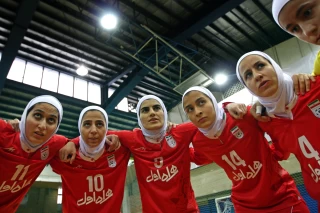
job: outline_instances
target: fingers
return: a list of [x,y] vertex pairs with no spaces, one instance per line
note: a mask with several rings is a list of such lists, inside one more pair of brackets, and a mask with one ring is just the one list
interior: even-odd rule
[[304,93],[305,95],[306,89],[306,84],[307,82],[305,81],[308,81],[309,85],[309,90],[310,88],[310,83],[309,78],[305,75],[299,75],[299,87],[300,89],[299,93],[303,95]]
[[315,80],[314,76],[313,76],[309,74],[296,74],[292,76],[292,78],[294,86],[294,90],[297,95],[302,94],[303,96],[306,92],[310,91],[311,87],[311,81],[314,82]]
[[72,164],[76,157],[76,152],[74,152],[71,157],[70,162],[70,164]]
[[299,95],[299,83],[297,75],[293,75],[292,78],[293,82],[294,90],[297,95]]

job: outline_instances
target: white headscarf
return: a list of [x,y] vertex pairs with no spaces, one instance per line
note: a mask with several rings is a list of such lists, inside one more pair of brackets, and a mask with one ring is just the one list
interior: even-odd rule
[[[167,125],[168,117],[166,108],[162,100],[156,96],[152,95],[145,95],[147,96],[143,96],[139,101],[137,105],[137,113],[138,123],[143,133],[143,134],[147,140],[147,141],[152,142],[158,142],[162,141],[162,140],[166,134]],[[143,125],[140,119],[140,108],[142,103],[146,100],[148,100],[149,99],[153,99],[157,101],[158,101],[162,108],[164,116],[164,124],[161,129],[155,130],[147,130]]]
[[[58,99],[52,96],[48,95],[43,95],[34,98],[28,103],[22,115],[21,120],[19,124],[20,132],[20,137],[21,145],[24,151],[29,152],[34,152],[38,149],[44,144],[48,142],[51,138],[58,130],[62,119],[63,113],[63,109],[61,104]],[[43,142],[43,143],[36,145],[29,141],[27,138],[25,130],[26,130],[26,124],[27,114],[30,108],[39,103],[46,103],[50,104],[56,108],[58,110],[59,114],[59,119],[56,130],[53,133],[48,140]]]
[[[97,159],[103,154],[106,137],[106,135],[108,128],[108,116],[105,110],[98,106],[88,106],[81,111],[78,122],[78,127],[80,134],[80,155],[83,159],[88,160],[87,158],[93,159],[95,160]],[[104,137],[98,146],[93,148],[89,147],[85,142],[82,137],[81,130],[82,122],[84,114],[89,111],[97,111],[101,112],[104,116],[106,123],[106,130],[104,134]]]
[[293,119],[293,116],[291,110],[294,106],[297,100],[297,96],[295,95],[293,86],[293,82],[290,76],[284,73],[280,66],[268,55],[262,52],[258,51],[253,51],[243,55],[238,61],[236,68],[236,73],[239,80],[244,86],[246,86],[252,95],[256,96],[256,94],[251,91],[246,85],[244,81],[241,77],[239,67],[242,60],[246,57],[250,55],[258,55],[263,57],[271,63],[276,73],[278,81],[278,89],[276,93],[270,97],[261,97],[257,96],[260,103],[265,106],[267,111],[269,115],[273,117],[274,115],[287,118]]
[[[213,121],[210,127],[205,129],[203,128],[198,128],[205,136],[209,138],[214,139],[218,138],[221,134],[224,128],[226,122],[224,109],[220,106],[218,104],[215,98],[211,92],[207,89],[203,87],[198,86],[194,86],[190,88],[183,94],[182,100],[182,104],[185,96],[186,95],[191,91],[198,91],[204,94],[210,98],[213,104],[216,114],[216,116],[215,121]],[[183,107],[183,112],[184,110],[184,105]]]
[[282,9],[290,0],[273,0],[272,7],[272,11],[273,17],[276,23],[282,28],[279,22],[279,15]]

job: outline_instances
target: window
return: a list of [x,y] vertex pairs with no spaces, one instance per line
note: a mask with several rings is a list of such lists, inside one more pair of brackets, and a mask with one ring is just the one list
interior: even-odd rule
[[46,68],[44,68],[43,75],[42,79],[41,88],[44,89],[54,92],[57,92],[58,86],[59,72]]
[[[78,78],[74,78],[73,76],[59,72],[43,66],[30,62],[26,62],[24,59],[16,58],[13,62],[9,72],[7,78],[8,79],[20,82],[26,84],[44,89],[50,91],[55,92],[72,97],[91,102],[96,104],[101,105],[101,86],[97,84],[89,82]],[[121,106],[121,109],[125,107],[127,100],[123,100],[123,106]],[[0,51],[0,61],[2,54]]]
[[[129,110],[128,101],[126,97],[122,99],[121,102],[114,108],[116,109],[127,112],[129,112]],[[114,89],[110,88],[108,90],[108,98],[110,98],[115,91]]]
[[62,204],[62,189],[60,186],[58,189],[57,202],[57,204]]
[[73,88],[74,78],[72,76],[61,73],[60,72],[59,81],[58,93],[69,96],[73,97]]
[[82,100],[87,101],[88,87],[87,81],[81,79],[75,78],[74,85],[74,97]]
[[13,61],[9,72],[7,78],[8,79],[20,82],[22,82],[24,74],[26,63],[24,60],[17,58]]
[[89,82],[88,85],[88,101],[93,103],[101,105],[101,87],[99,85]]
[[43,67],[39,65],[33,63],[27,62],[27,63],[24,75],[23,82],[24,83],[32,86],[39,87],[40,87],[42,78]]

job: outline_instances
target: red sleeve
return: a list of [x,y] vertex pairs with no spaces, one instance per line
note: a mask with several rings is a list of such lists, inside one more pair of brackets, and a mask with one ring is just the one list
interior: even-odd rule
[[115,131],[109,130],[107,133],[107,135],[117,135],[119,138],[121,145],[123,145],[128,148],[130,147],[130,145],[134,139],[134,135],[133,131],[123,130],[119,131]]
[[204,165],[212,163],[212,161],[208,159],[204,156],[199,154],[200,153],[195,152],[194,148],[191,148],[190,146],[189,150],[190,158],[191,162],[192,162],[198,165]]
[[274,157],[277,161],[287,160],[289,158],[290,154],[290,152],[286,152],[282,151],[278,148],[275,147],[275,144],[272,143],[271,145],[270,143],[270,147],[272,151],[272,153]]
[[71,139],[71,142],[73,142],[77,148],[79,145],[79,140],[80,142],[79,137],[78,135],[78,137]]

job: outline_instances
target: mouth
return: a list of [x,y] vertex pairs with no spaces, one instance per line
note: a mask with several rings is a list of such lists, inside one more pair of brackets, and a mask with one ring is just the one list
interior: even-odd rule
[[34,132],[35,134],[41,137],[43,137],[45,135],[41,132]]
[[206,117],[203,117],[199,119],[198,122],[198,123],[202,123],[206,121]]
[[267,80],[263,81],[259,84],[259,89],[264,87],[270,82]]
[[150,122],[157,122],[159,120],[155,118],[153,118],[148,121]]

